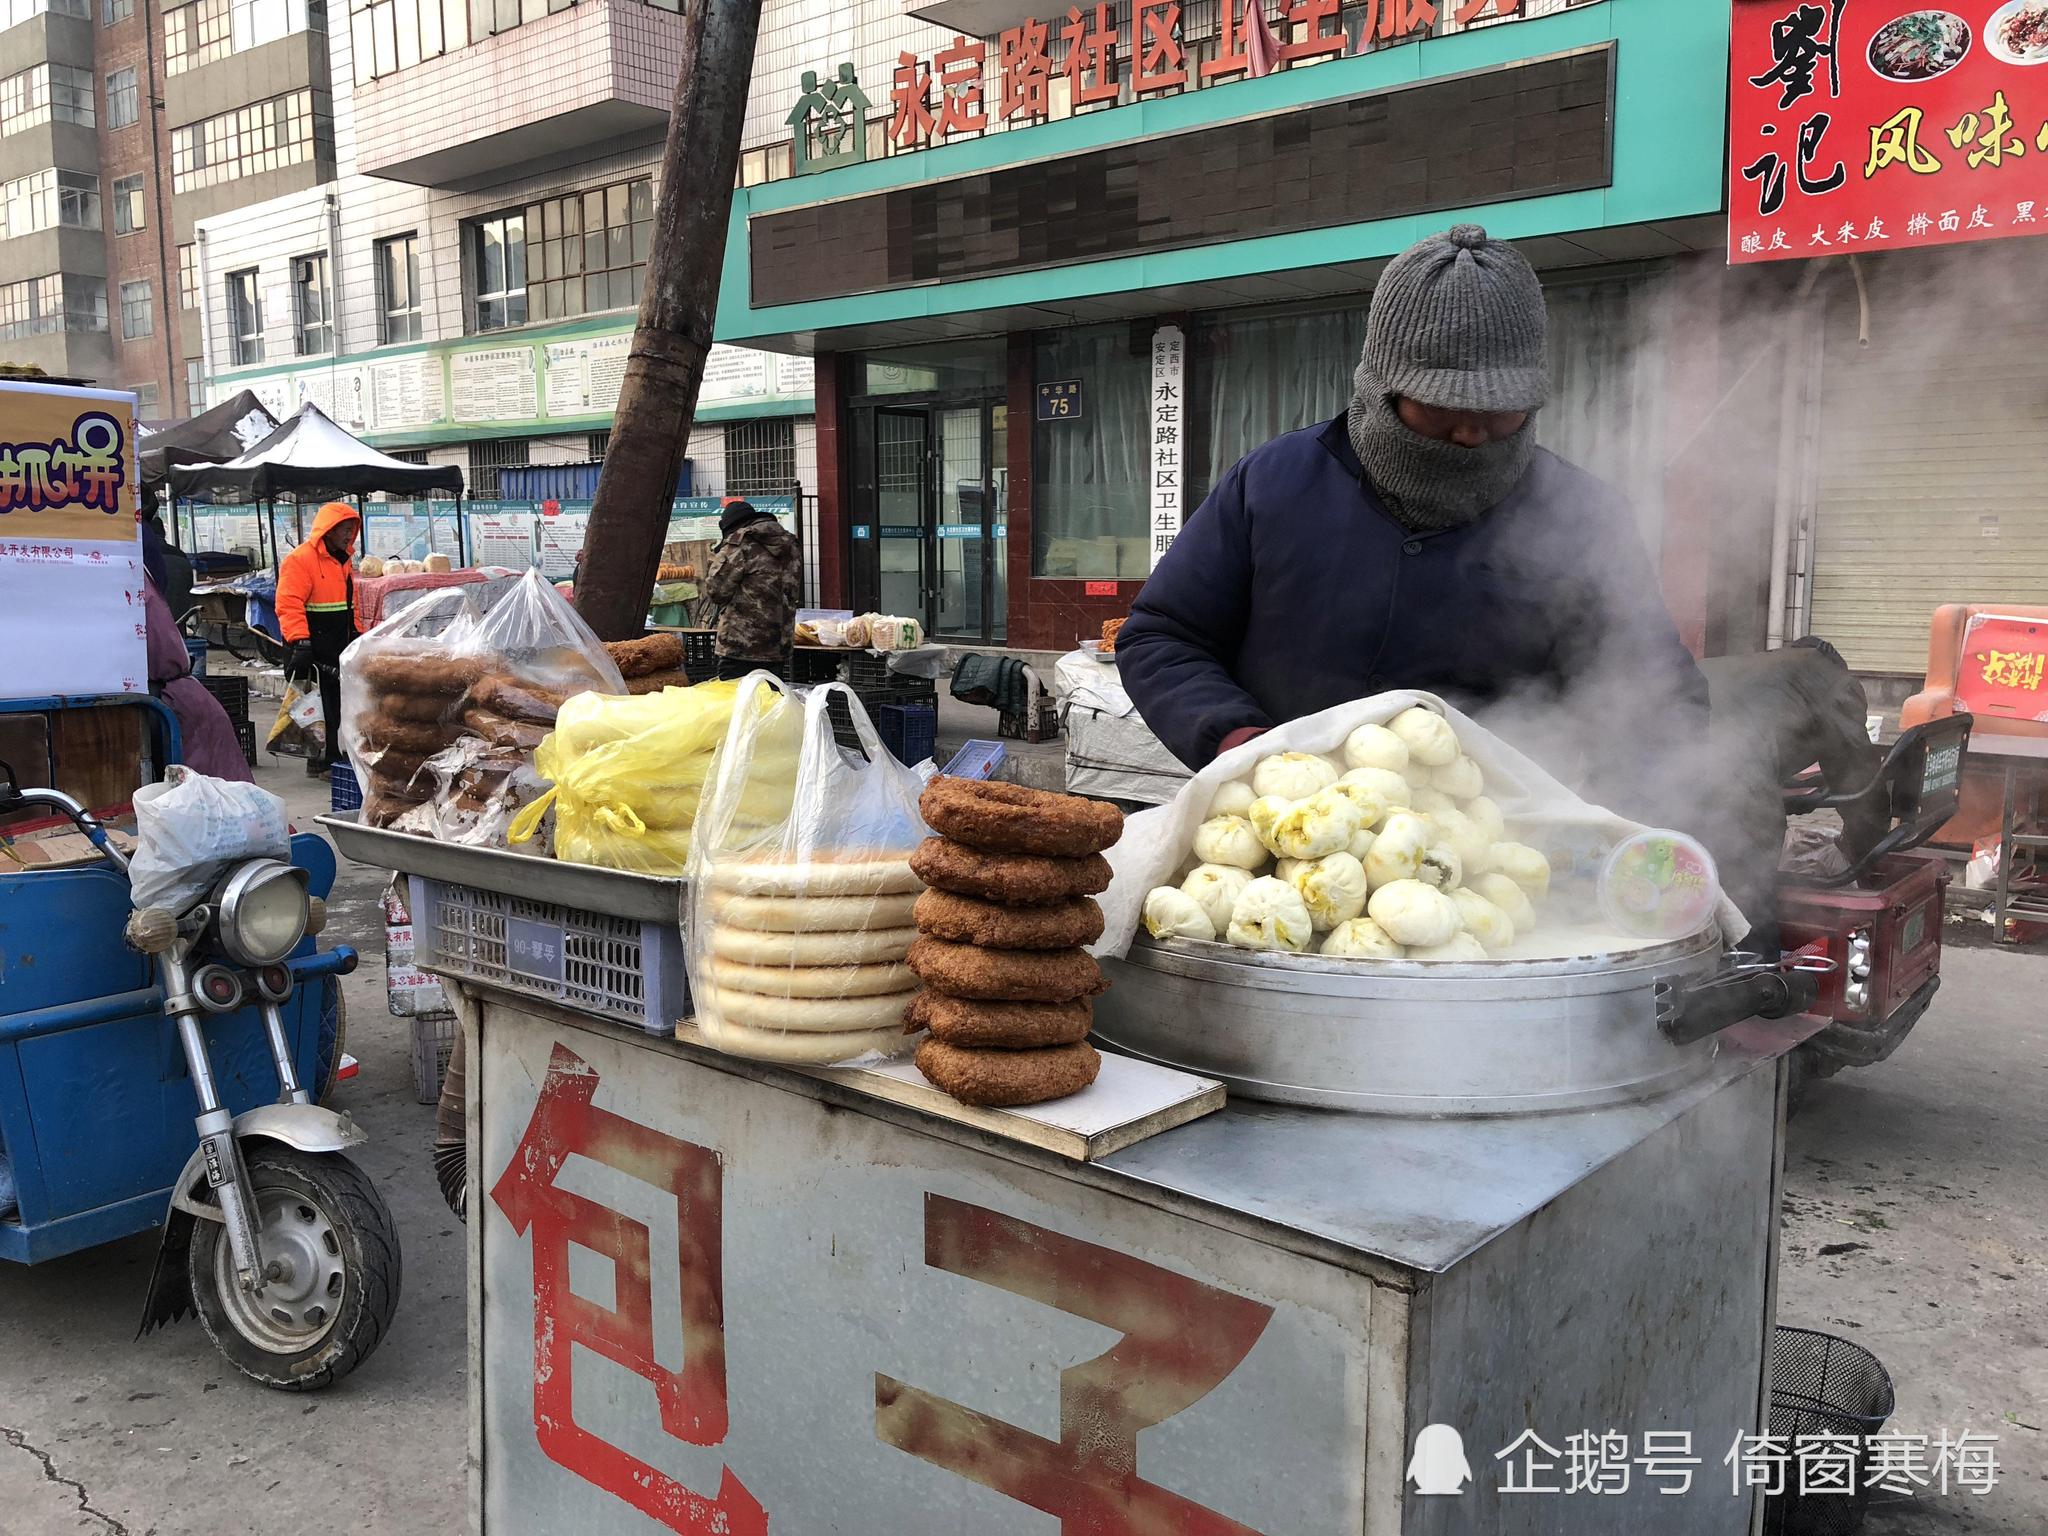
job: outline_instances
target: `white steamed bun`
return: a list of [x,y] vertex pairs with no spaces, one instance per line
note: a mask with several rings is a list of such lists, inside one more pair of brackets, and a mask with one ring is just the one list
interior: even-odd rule
[[1220,935],[1226,930],[1237,898],[1253,878],[1247,870],[1231,866],[1205,862],[1189,873],[1182,882],[1180,889],[1198,904],[1210,921],[1215,934]]
[[1313,925],[1301,896],[1292,885],[1273,877],[1263,877],[1252,881],[1236,902],[1227,934],[1229,942],[1239,947],[1300,953],[1305,950],[1313,934]]
[[1504,912],[1510,920],[1518,937],[1528,934],[1536,927],[1537,919],[1534,907],[1520,885],[1508,876],[1498,872],[1489,872],[1478,877],[1472,886],[1476,892]]
[[1514,923],[1507,913],[1473,889],[1459,888],[1450,892],[1453,902],[1457,905],[1465,930],[1488,951],[1496,951],[1511,945],[1516,936]]
[[1255,809],[1253,823],[1263,842],[1279,856],[1298,859],[1313,859],[1344,850],[1364,823],[1354,803],[1332,786],[1290,806],[1268,829],[1262,828]]
[[1465,877],[1463,864],[1456,852],[1441,843],[1436,843],[1427,848],[1418,867],[1416,877],[1424,883],[1445,892],[1453,891],[1461,885]]
[[1343,748],[1344,759],[1349,769],[1374,768],[1399,773],[1407,766],[1410,754],[1407,744],[1384,725],[1367,723],[1353,731],[1347,738]]
[[1449,766],[1459,755],[1459,745],[1451,726],[1442,716],[1420,706],[1413,706],[1403,711],[1388,722],[1388,729],[1406,745],[1412,762],[1431,768]]
[[1341,923],[1331,930],[1322,943],[1319,954],[1333,958],[1400,959],[1405,952],[1401,946],[1393,941],[1377,923],[1368,918],[1360,917]]
[[1251,871],[1261,869],[1267,861],[1267,852],[1248,820],[1234,816],[1222,816],[1205,821],[1198,828],[1193,841],[1193,853],[1202,863],[1227,865]]
[[1461,931],[1458,909],[1450,897],[1417,879],[1403,879],[1375,888],[1368,901],[1367,913],[1395,942],[1411,947],[1431,947],[1446,943]]
[[1533,901],[1542,899],[1548,893],[1551,871],[1547,858],[1538,850],[1522,843],[1509,841],[1495,843],[1491,848],[1488,862],[1491,869],[1506,875],[1522,888]]
[[1484,788],[1483,775],[1477,764],[1467,755],[1461,753],[1451,763],[1434,769],[1432,781],[1435,788],[1459,800],[1468,800],[1482,795]]
[[1339,784],[1361,786],[1381,799],[1389,811],[1410,807],[1413,789],[1400,771],[1374,767],[1364,767],[1350,770],[1340,778]]
[[1211,819],[1223,816],[1246,817],[1256,797],[1249,783],[1241,780],[1235,780],[1226,783],[1218,789],[1211,803],[1208,814]]
[[1365,873],[1359,861],[1347,852],[1339,851],[1298,865],[1287,878],[1301,896],[1316,932],[1326,932],[1364,912],[1368,889]]
[[1470,933],[1459,933],[1440,945],[1411,947],[1405,958],[1429,961],[1484,961],[1489,957],[1481,945]]
[[1372,889],[1398,881],[1414,879],[1432,840],[1434,829],[1426,818],[1403,812],[1389,815],[1363,863]]
[[1149,892],[1143,905],[1143,921],[1148,932],[1156,939],[1183,938],[1213,941],[1217,931],[1201,904],[1178,888],[1164,885]]
[[1334,764],[1316,754],[1289,752],[1269,756],[1259,761],[1253,772],[1252,786],[1257,796],[1275,796],[1290,800],[1303,800],[1337,780],[1338,772]]
[[1462,808],[1464,813],[1484,835],[1489,845],[1503,840],[1505,826],[1504,817],[1497,803],[1489,797],[1482,795],[1471,800]]
[[1492,866],[1490,861],[1493,844],[1470,816],[1454,807],[1431,811],[1430,818],[1437,834],[1435,841],[1456,851],[1468,878]]

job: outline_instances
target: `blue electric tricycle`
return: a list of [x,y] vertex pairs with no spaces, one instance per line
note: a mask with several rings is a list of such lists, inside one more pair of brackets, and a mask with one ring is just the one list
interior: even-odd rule
[[[195,1310],[215,1345],[243,1373],[270,1386],[301,1391],[336,1381],[376,1349],[397,1306],[401,1264],[396,1229],[380,1194],[343,1151],[367,1139],[350,1119],[319,1104],[338,1060],[339,976],[354,969],[356,954],[344,945],[322,952],[316,943],[337,866],[330,845],[315,835],[294,835],[289,860],[237,860],[182,910],[132,908],[126,861],[88,810],[58,789],[18,787],[13,766],[0,762],[0,818],[41,810],[67,818],[101,852],[101,861],[58,868],[0,863],[0,1151],[11,1174],[13,1210],[0,1194],[0,1260],[30,1265],[160,1226],[159,1254],[144,1307],[143,1332]],[[125,698],[0,701],[0,715],[129,706],[150,711],[157,764],[178,760],[176,720],[154,699]]]

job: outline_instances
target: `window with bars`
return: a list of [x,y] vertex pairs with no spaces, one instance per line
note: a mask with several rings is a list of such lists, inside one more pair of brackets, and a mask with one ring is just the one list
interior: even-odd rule
[[419,279],[418,237],[415,231],[376,242],[380,341],[386,344],[420,340],[422,335],[422,321]]
[[172,135],[173,191],[179,192],[195,190],[333,155],[331,116],[326,92],[300,91],[243,107],[175,130]]
[[520,467],[529,464],[529,441],[523,438],[472,441],[469,445],[468,495],[481,499],[496,499],[499,495],[499,470],[508,467]]
[[609,430],[599,430],[587,433],[587,459],[592,462],[601,461],[607,453],[611,434]]
[[474,286],[473,329],[480,331],[637,306],[651,237],[653,213],[651,179],[644,177],[537,202],[474,222],[469,227],[469,259]]
[[173,76],[295,33],[326,31],[326,0],[198,0],[164,12],[166,73]]
[[728,423],[723,431],[725,492],[729,496],[792,495],[797,485],[795,447],[794,418],[782,417]]
[[246,366],[264,361],[264,343],[258,268],[249,268],[229,273],[225,280],[225,287],[231,349],[235,364]]
[[181,309],[196,309],[199,304],[199,274],[196,242],[178,246],[179,294]]
[[142,231],[146,226],[145,177],[140,173],[115,179],[112,185],[115,234],[124,235]]
[[48,168],[0,185],[0,240],[60,226],[89,230],[101,229],[101,202],[99,177],[86,173]]
[[107,112],[107,127],[117,129],[132,125],[138,120],[138,103],[137,70],[130,68],[111,72],[106,78]]
[[153,301],[151,285],[146,279],[121,283],[119,291],[122,336],[128,340],[146,338],[153,334]]
[[197,415],[205,408],[203,398],[204,388],[203,359],[193,358],[185,362],[185,410],[188,415]]
[[51,274],[0,285],[0,341],[17,341],[33,336],[61,332],[104,332],[107,328],[107,300],[104,280],[72,274]]
[[90,70],[55,63],[38,65],[0,80],[0,134],[9,134],[55,120],[89,128],[96,124],[94,79]]
[[333,328],[326,252],[293,258],[291,264],[295,354],[302,356],[320,355],[333,350]]

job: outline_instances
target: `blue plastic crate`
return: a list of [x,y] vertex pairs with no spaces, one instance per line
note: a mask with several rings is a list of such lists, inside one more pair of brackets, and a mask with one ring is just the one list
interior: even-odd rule
[[332,813],[339,813],[360,808],[363,803],[361,787],[351,764],[346,760],[334,762],[329,769]]
[[876,728],[884,744],[901,763],[912,766],[934,756],[936,744],[937,711],[935,706],[923,704],[888,704],[879,706],[875,712]]

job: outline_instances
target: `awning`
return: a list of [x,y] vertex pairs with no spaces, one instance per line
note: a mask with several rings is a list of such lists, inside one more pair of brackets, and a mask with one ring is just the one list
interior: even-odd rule
[[454,465],[425,466],[393,458],[360,441],[308,401],[294,415],[241,455],[222,463],[172,468],[167,479],[174,496],[185,497],[224,493],[242,500],[259,501],[289,495],[303,500],[315,497],[383,493],[416,496],[438,490],[460,495],[464,488],[463,470]]

